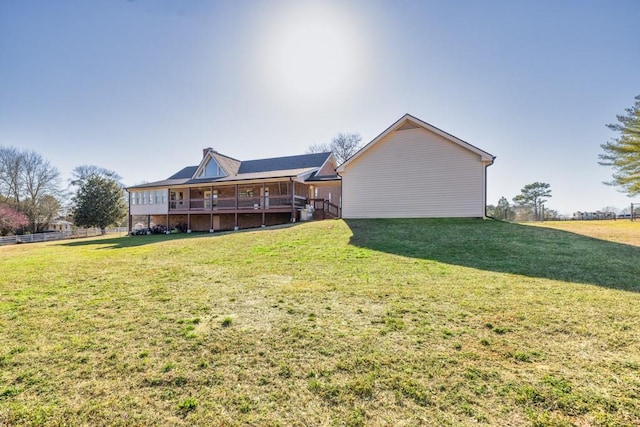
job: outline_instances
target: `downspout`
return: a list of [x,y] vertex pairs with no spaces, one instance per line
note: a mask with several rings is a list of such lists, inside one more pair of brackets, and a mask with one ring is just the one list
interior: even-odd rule
[[497,156],[493,156],[491,163],[490,163],[484,167],[484,216],[487,218],[494,219],[492,220],[500,221],[500,220],[494,217],[487,214],[487,168],[492,165],[496,157]]
[[339,203],[339,218],[342,218],[342,214],[343,196],[343,177],[336,171],[336,175],[340,177],[341,187]]
[[129,192],[126,188],[125,191],[127,191],[128,197],[128,233],[130,236],[132,227],[131,206],[131,192]]

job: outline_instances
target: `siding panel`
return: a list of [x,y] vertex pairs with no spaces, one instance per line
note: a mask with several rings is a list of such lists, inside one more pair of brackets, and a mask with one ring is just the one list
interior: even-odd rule
[[423,128],[393,131],[347,167],[343,173],[343,218],[389,217],[481,217],[484,213],[484,169],[480,156]]

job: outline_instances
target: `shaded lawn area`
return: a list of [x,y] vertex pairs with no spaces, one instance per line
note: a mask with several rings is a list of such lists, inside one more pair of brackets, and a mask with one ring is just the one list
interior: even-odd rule
[[0,247],[0,425],[479,425],[640,425],[640,313],[638,247],[610,236],[639,236],[639,227],[607,234],[607,241],[560,230],[477,220],[363,220],[315,222],[280,228],[215,235],[140,236]]
[[640,247],[596,238],[563,230],[563,226],[578,232],[582,231],[607,238],[622,237],[640,242],[640,223],[583,221],[579,222],[538,223],[534,226],[496,221],[470,219],[401,220],[348,220],[347,224],[353,233],[350,244],[388,253],[497,272],[602,286],[639,292],[640,285]]

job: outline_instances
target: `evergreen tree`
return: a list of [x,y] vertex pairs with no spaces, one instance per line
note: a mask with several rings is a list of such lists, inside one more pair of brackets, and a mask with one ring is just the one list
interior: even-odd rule
[[496,218],[504,220],[513,220],[513,212],[510,205],[508,201],[505,197],[501,197],[498,202],[495,213]]
[[599,164],[605,166],[610,166],[614,168],[613,180],[604,184],[617,186],[631,197],[640,194],[640,95],[635,97],[635,106],[626,109],[626,115],[617,115],[618,123],[606,125],[612,130],[621,134],[616,138],[612,139],[606,143],[601,145],[604,152],[599,155]]
[[531,206],[533,209],[534,216],[536,220],[541,220],[542,206],[551,196],[550,184],[538,182],[525,185],[522,189],[521,193],[513,198],[514,203],[520,206]]
[[106,227],[119,221],[126,213],[126,207],[122,195],[122,187],[116,180],[95,174],[86,178],[80,185],[74,198],[74,206],[72,213],[75,224],[79,226],[94,227],[99,227],[104,235]]

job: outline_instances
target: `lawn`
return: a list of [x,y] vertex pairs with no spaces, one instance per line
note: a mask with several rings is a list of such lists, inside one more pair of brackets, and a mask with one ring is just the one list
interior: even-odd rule
[[0,247],[0,425],[117,425],[396,426],[437,425],[640,426],[640,222],[565,222],[530,226],[486,220],[330,220],[262,230],[220,234],[118,237]]

